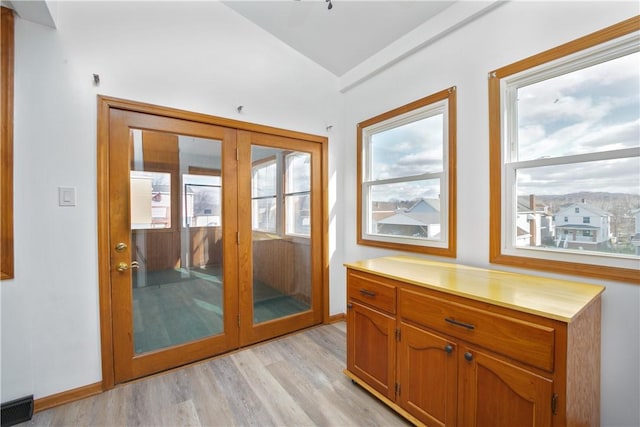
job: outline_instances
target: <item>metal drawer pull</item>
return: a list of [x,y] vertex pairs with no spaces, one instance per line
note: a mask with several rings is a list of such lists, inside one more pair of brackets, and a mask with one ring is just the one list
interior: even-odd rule
[[468,329],[471,330],[475,329],[475,326],[472,324],[461,322],[456,320],[452,318],[445,318],[444,320],[449,323],[453,325],[460,326]]
[[360,289],[360,291],[359,291],[362,295],[370,297],[374,297],[377,295],[376,292],[371,291],[364,289]]

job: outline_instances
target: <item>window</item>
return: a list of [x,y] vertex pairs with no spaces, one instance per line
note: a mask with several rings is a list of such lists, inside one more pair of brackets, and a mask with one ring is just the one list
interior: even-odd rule
[[311,170],[310,165],[311,157],[309,153],[293,152],[285,156],[286,170],[285,192],[286,230],[287,234],[298,235],[307,237],[310,235],[311,215],[310,203],[311,199]]
[[309,237],[311,232],[311,157],[309,153],[256,146],[252,146],[252,156],[255,160],[252,169],[252,212],[253,230],[280,235],[285,235],[301,237]]
[[219,177],[204,177],[196,175],[183,175],[183,182],[191,182],[184,185],[184,222],[183,226],[190,227],[220,227],[222,215],[221,208],[221,196],[222,192],[221,181]]
[[131,228],[135,230],[143,229],[171,228],[171,173],[140,171],[130,171],[130,178],[131,210]]
[[456,93],[453,87],[359,123],[358,128],[358,243],[362,244],[452,257],[456,256],[455,198],[456,130]]
[[[490,105],[491,210],[490,251],[491,262],[545,270],[639,283],[640,248],[632,243],[636,228],[631,212],[640,207],[640,50],[639,16],[492,72],[489,81]],[[533,223],[532,231],[540,237],[523,243],[517,237],[518,219],[526,213]],[[561,225],[555,222],[556,217],[565,219]]]
[[[182,227],[222,227],[222,184],[221,169],[190,165],[188,169],[188,173],[182,175],[182,180],[183,192],[181,196],[182,200]],[[213,151],[213,160],[221,156],[216,147]]]
[[252,210],[253,214],[252,219],[253,223],[251,227],[255,230],[272,233],[277,233],[277,165],[275,156],[255,163],[252,169],[252,201],[253,205]]
[[0,280],[12,279],[14,275],[13,230],[13,101],[14,49],[14,18],[13,11],[5,7],[1,7],[0,43],[1,61],[0,69],[1,119],[2,124],[0,136],[0,161],[2,166],[0,171]]

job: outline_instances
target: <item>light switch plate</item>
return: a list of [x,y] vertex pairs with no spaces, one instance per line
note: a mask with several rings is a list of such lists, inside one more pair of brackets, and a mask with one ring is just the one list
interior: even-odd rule
[[76,187],[58,187],[59,199],[59,206],[76,206]]

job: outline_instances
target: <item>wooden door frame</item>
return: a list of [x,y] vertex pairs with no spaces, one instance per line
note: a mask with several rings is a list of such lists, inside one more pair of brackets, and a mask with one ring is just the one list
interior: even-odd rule
[[328,239],[329,221],[328,198],[328,138],[321,136],[256,124],[166,107],[106,96],[98,95],[97,100],[98,115],[97,120],[97,217],[99,300],[102,368],[102,389],[107,390],[115,387],[114,356],[110,271],[109,222],[109,128],[111,109],[115,109],[148,114],[169,118],[178,119],[207,124],[304,140],[321,144],[322,220],[321,242],[322,266],[322,323],[329,323],[329,288],[328,284],[329,272]]

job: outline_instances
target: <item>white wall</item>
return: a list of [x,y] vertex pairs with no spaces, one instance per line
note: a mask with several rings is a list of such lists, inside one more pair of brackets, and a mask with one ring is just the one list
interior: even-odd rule
[[[614,3],[610,2],[511,2],[501,6],[468,26],[444,38],[346,93],[345,106],[346,113],[343,139],[348,142],[341,157],[345,165],[356,165],[354,130],[358,122],[451,86],[457,86],[458,116],[458,221],[457,262],[485,267],[502,268],[488,264],[489,232],[489,211],[488,72],[636,15],[639,11],[637,2]],[[602,361],[602,426],[640,426],[640,316],[640,286],[609,282],[603,298]],[[345,167],[337,187],[345,189],[341,198],[345,201],[344,214],[344,252],[346,261],[384,255],[391,252],[355,245],[356,209],[356,183],[355,168]],[[569,279],[597,283],[601,282],[569,277]],[[552,276],[542,272],[522,271],[528,273]],[[345,276],[340,274],[334,272],[336,278]]]
[[[97,93],[321,135],[325,135],[328,123],[338,130],[341,118],[337,78],[253,25],[221,3],[213,2],[170,3],[166,2],[58,2],[57,30],[20,19],[16,21],[14,165],[15,175],[15,279],[1,282],[2,350],[1,402],[34,393],[35,399],[101,381],[97,255],[96,98]],[[57,186],[77,187],[77,207],[57,207]],[[335,158],[334,148],[341,145],[334,130],[330,135],[330,162]],[[93,87],[93,73],[100,74],[100,87]],[[237,114],[237,105],[244,105],[244,114]],[[330,175],[335,175],[334,167],[330,164]]]
[[[132,3],[58,2],[57,31],[18,19],[16,26],[15,175],[15,228],[16,280],[1,282],[2,357],[1,402],[32,393],[38,398],[101,381],[100,362],[96,233],[96,93],[324,135],[326,125],[334,125],[330,136],[329,198],[330,202],[331,314],[345,312],[344,269],[341,262],[386,254],[390,252],[355,245],[355,123],[450,86],[458,86],[458,263],[488,266],[489,177],[488,164],[487,72],[619,21],[638,13],[637,2],[509,3],[339,96],[337,79],[219,4],[198,2],[180,6],[162,2]],[[603,299],[602,426],[640,426],[640,286],[609,282]],[[78,207],[57,207],[57,186],[77,186]],[[101,87],[92,86],[92,73],[100,73]],[[245,105],[245,114],[237,115],[236,106]]]

